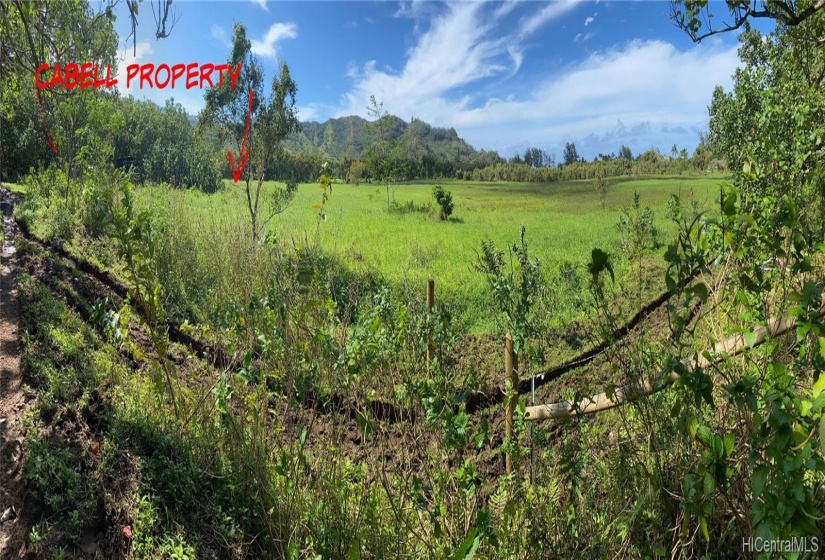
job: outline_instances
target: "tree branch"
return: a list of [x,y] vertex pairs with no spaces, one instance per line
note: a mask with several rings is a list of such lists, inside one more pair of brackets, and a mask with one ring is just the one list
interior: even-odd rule
[[[173,14],[173,19],[168,31],[166,29],[167,21],[172,0],[158,0],[158,11],[156,15],[154,5],[151,4],[154,18],[156,23],[156,39],[160,39],[167,38],[180,18],[174,11]],[[162,12],[162,18],[158,17]]]
[[747,1],[743,0],[738,6],[729,6],[730,10],[735,19],[733,24],[726,24],[721,28],[713,29],[710,24],[710,11],[706,6],[703,10],[707,29],[704,33],[698,34],[701,24],[698,19],[698,13],[685,22],[685,14],[679,7],[680,2],[672,0],[670,19],[680,28],[687,32],[691,39],[697,43],[711,36],[736,30],[746,25],[750,19],[773,19],[789,27],[796,27],[825,7],[825,0],[816,0],[804,10],[797,12],[793,1],[777,0],[764,0],[763,9],[758,10]]

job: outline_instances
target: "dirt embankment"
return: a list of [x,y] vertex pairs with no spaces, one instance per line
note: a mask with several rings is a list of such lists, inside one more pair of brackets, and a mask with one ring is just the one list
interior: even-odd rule
[[14,247],[14,241],[18,233],[13,217],[14,196],[0,186],[0,213],[2,217],[2,242],[0,246],[0,558],[13,557],[24,543],[28,528],[21,513],[24,507],[24,494],[21,471],[23,446],[23,431],[21,420],[33,395],[24,390],[20,366],[20,342],[19,323],[20,311],[17,299],[16,279],[17,265]]

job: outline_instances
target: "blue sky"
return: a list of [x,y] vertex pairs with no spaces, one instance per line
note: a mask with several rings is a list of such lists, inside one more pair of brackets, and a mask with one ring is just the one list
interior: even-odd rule
[[[476,148],[494,149],[506,157],[529,146],[544,148],[560,159],[565,142],[574,141],[581,156],[591,158],[600,152],[615,152],[625,143],[636,153],[655,146],[667,153],[673,144],[694,150],[700,131],[707,129],[707,108],[715,84],[729,88],[738,60],[736,34],[714,36],[697,46],[669,21],[667,1],[461,2],[284,2],[269,0],[238,0],[231,2],[175,0],[173,6],[181,18],[168,39],[156,40],[150,2],[142,3],[137,32],[137,56],[133,55],[128,18],[122,9],[115,25],[121,37],[121,73],[128,63],[223,63],[228,57],[233,21],[243,23],[270,81],[280,58],[288,63],[297,85],[300,120],[317,120],[354,114],[366,117],[369,97],[374,94],[387,110],[408,121],[415,116],[436,126],[451,127]],[[194,115],[203,105],[203,92],[197,89],[127,90],[121,77],[120,91],[161,103],[172,96]]]

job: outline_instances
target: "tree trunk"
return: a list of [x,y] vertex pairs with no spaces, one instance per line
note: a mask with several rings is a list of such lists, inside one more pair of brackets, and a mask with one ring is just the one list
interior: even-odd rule
[[65,203],[67,208],[69,203],[69,196],[71,176],[72,153],[73,123],[73,117],[69,120],[69,125],[66,136],[67,140],[67,179],[65,199]]
[[257,227],[257,201],[256,199],[254,206],[252,201],[251,184],[251,178],[249,173],[247,171],[246,184],[246,192],[248,205],[248,209],[250,214],[252,233],[253,240],[256,244],[258,240]]

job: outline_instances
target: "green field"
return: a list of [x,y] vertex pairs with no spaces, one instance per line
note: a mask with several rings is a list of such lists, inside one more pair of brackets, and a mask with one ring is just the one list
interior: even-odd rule
[[[473,332],[490,330],[492,317],[484,277],[472,269],[483,240],[492,239],[501,250],[518,241],[520,226],[524,224],[531,255],[541,261],[546,273],[553,276],[564,261],[583,266],[595,246],[614,253],[620,278],[626,269],[619,254],[616,224],[624,208],[631,206],[635,192],[639,192],[642,206],[650,206],[665,240],[671,229],[666,218],[666,205],[672,194],[698,202],[701,208],[712,209],[718,200],[719,184],[723,177],[661,176],[636,179],[612,178],[604,207],[591,181],[541,184],[523,183],[477,183],[451,180],[398,184],[389,189],[394,210],[388,213],[385,187],[374,184],[335,184],[325,208],[326,220],[318,224],[318,210],[312,208],[322,198],[318,184],[302,184],[291,206],[271,222],[271,230],[282,241],[300,246],[318,234],[321,247],[356,272],[377,272],[392,285],[424,286],[426,278],[436,278],[437,298],[460,307],[462,318]],[[144,200],[160,202],[173,198],[176,207],[185,209],[186,220],[203,221],[230,219],[245,225],[249,220],[242,185],[226,181],[226,189],[209,196],[194,190],[158,192],[159,186],[140,189]],[[455,207],[451,221],[439,221],[431,190],[437,183],[451,191]]]

